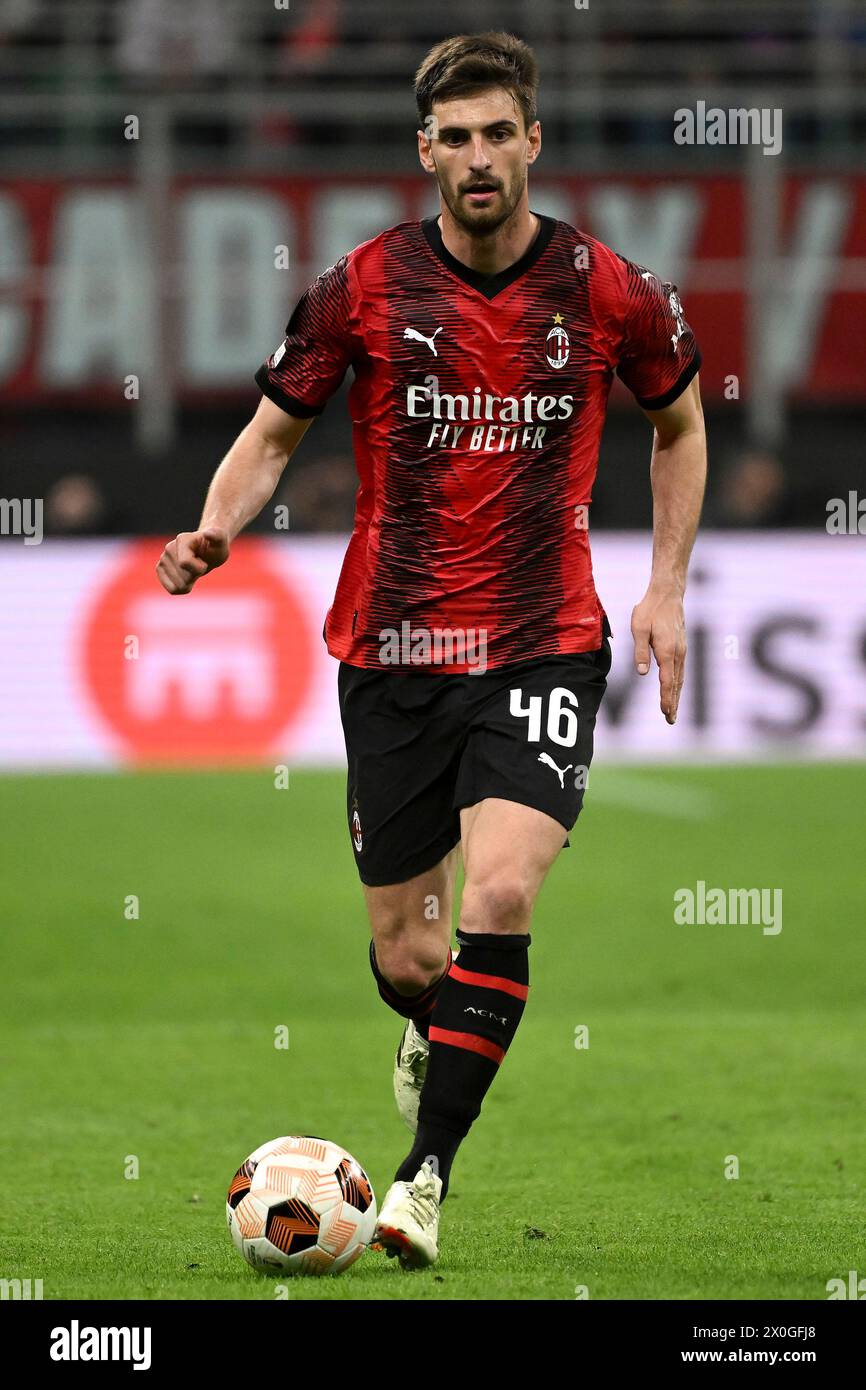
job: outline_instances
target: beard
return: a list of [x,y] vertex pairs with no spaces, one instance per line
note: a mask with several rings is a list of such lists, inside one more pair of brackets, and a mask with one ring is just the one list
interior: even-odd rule
[[[444,201],[456,223],[470,236],[485,237],[495,232],[511,218],[524,192],[527,177],[525,169],[506,190],[500,179],[479,179],[472,183],[467,183],[457,190],[452,190],[437,176],[439,189]],[[497,196],[493,208],[474,207],[465,200],[464,194],[479,185],[490,185],[496,189]]]

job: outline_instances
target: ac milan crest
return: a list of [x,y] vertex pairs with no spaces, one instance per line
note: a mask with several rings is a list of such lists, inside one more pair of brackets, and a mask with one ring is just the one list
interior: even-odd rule
[[558,370],[564,367],[568,360],[570,348],[569,338],[566,331],[561,325],[562,315],[557,313],[554,317],[554,327],[550,329],[546,339],[546,355],[548,363],[553,369]]

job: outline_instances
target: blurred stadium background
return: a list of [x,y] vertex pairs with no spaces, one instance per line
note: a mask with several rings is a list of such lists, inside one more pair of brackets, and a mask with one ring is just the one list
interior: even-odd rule
[[[248,1150],[286,1125],[332,1135],[358,1152],[379,1185],[402,1148],[396,1120],[382,1130],[393,1029],[364,976],[362,910],[343,819],[335,668],[319,637],[352,520],[354,480],[344,388],[309,432],[273,500],[226,566],[181,603],[162,593],[153,574],[163,537],[196,525],[210,473],[259,400],[252,374],[280,340],[293,303],[319,270],[381,227],[435,210],[434,189],[417,168],[411,75],[430,43],[464,29],[508,28],[535,44],[540,62],[543,153],[533,172],[531,206],[560,215],[677,283],[702,348],[711,484],[688,597],[690,679],[674,731],[658,715],[656,682],[634,678],[627,621],[649,573],[649,428],[624,391],[614,388],[591,519],[597,585],[614,627],[614,663],[582,829],[539,905],[536,1013],[465,1167],[463,1216],[482,1222],[463,1272],[485,1271],[484,1181],[500,1152],[511,1156],[499,1219],[560,1221],[566,1248],[501,1257],[558,1298],[591,1268],[599,1296],[822,1296],[823,1279],[856,1266],[863,1153],[853,1075],[863,1046],[862,821],[866,804],[866,514],[861,521],[866,354],[866,8],[853,0],[590,0],[505,0],[409,5],[396,0],[5,0],[0,5],[0,499],[0,813],[4,822],[3,919],[21,928],[8,936],[8,1045],[5,1152],[13,1165],[24,1150],[41,1226],[20,1199],[6,1234],[62,1292],[200,1292],[191,1243],[212,1240],[211,1292],[247,1289],[218,1228],[220,1186]],[[671,921],[671,892],[697,881],[785,888],[785,931],[684,937]],[[783,149],[675,144],[674,111],[706,106],[782,109]],[[515,1118],[561,1157],[574,1200],[548,1179],[555,1214],[529,1211]],[[728,1185],[725,1252],[713,1242],[720,1156],[737,1143],[755,1160],[750,1181]],[[597,1067],[565,1081],[576,1022],[609,1024]],[[602,1194],[593,1246],[568,1245],[569,1224]],[[285,1018],[292,1028],[289,1093],[268,1030]],[[115,1182],[125,1153],[145,1153],[152,1186]],[[32,1156],[60,1128],[71,1167]],[[556,1101],[540,1120],[529,1101],[556,1077]],[[37,500],[44,505],[44,541],[21,533]],[[291,796],[273,797],[275,765],[292,765]],[[141,929],[122,904],[141,896]],[[427,1283],[408,1296],[449,1296]]]
[[[387,225],[434,209],[434,189],[417,167],[410,76],[428,44],[468,22],[465,5],[407,6],[388,0],[318,0],[314,3],[144,0],[7,0],[0,8],[0,121],[5,179],[0,197],[2,496],[42,501],[46,546],[26,549],[11,535],[0,548],[17,603],[6,606],[6,642],[25,642],[0,732],[3,761],[84,763],[175,751],[149,727],[187,722],[174,742],[182,750],[340,757],[325,687],[332,677],[317,636],[342,549],[352,518],[355,481],[343,391],[316,424],[252,532],[279,538],[269,562],[283,574],[260,616],[294,652],[294,679],[235,606],[246,635],[246,658],[185,614],[168,617],[148,574],[155,547],[87,546],[82,539],[168,535],[195,524],[212,469],[257,404],[252,372],[279,340],[293,303],[312,278],[345,250]],[[690,612],[696,632],[689,731],[661,751],[733,753],[767,737],[849,753],[864,746],[862,626],[838,607],[862,590],[862,541],[827,535],[827,508],[861,480],[866,338],[866,9],[851,0],[633,3],[617,0],[582,8],[565,0],[476,0],[470,26],[512,27],[538,48],[544,151],[533,175],[533,206],[563,216],[677,283],[705,354],[702,379],[711,448],[710,484]],[[619,386],[615,388],[591,515],[600,592],[621,635],[645,569],[651,508],[647,426]],[[674,144],[674,110],[696,104],[782,109],[783,150]],[[221,659],[237,708],[184,710],[183,681]],[[643,692],[615,703],[612,751],[654,753],[653,734],[629,731],[642,709]],[[112,619],[133,633],[132,611],[150,632],[139,664],[114,662],[106,646]],[[95,595],[111,593],[132,564],[125,612],[94,609]],[[809,643],[817,643],[823,672],[796,675]],[[712,710],[706,687],[726,692]]]

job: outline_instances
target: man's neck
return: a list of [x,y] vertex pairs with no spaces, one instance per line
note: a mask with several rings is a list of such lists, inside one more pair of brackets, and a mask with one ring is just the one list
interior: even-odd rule
[[439,221],[443,244],[450,254],[469,268],[481,274],[493,275],[509,268],[527,252],[540,231],[541,221],[523,203],[505,223],[486,236],[471,235],[456,222],[447,207],[443,206]]

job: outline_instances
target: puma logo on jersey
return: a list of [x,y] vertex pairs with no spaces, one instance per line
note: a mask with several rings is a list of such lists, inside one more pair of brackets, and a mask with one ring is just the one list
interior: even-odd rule
[[427,337],[414,328],[408,327],[404,330],[404,339],[408,339],[426,343],[435,356],[439,356],[434,341],[438,333],[442,331],[441,325],[433,333],[431,337]]
[[542,752],[538,758],[538,762],[547,765],[557,772],[560,781],[560,785],[564,790],[564,779],[566,772],[572,769],[573,765],[569,765],[564,769],[560,769],[547,752]]

